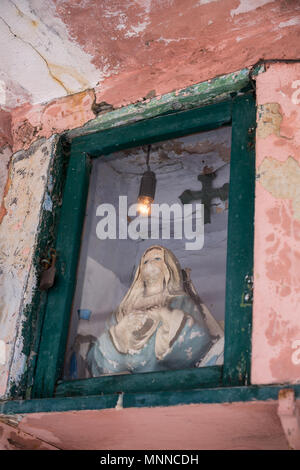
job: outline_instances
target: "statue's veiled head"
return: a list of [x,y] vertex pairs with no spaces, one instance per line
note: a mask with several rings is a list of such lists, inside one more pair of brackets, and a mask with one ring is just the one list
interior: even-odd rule
[[171,297],[175,295],[182,295],[184,290],[181,268],[179,262],[172,252],[166,248],[159,245],[154,245],[147,249],[142,256],[132,284],[130,288],[121,303],[117,312],[118,319],[130,312],[138,304],[140,299],[147,296],[147,286],[157,286],[156,292],[162,294],[166,297]]
[[165,277],[167,268],[164,258],[164,252],[162,248],[158,247],[152,247],[146,251],[142,257],[140,263],[140,272],[141,278],[145,283],[149,283],[160,282]]

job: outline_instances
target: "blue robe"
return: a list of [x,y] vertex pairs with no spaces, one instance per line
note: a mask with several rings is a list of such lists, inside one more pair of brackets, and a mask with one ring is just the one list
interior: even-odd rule
[[173,298],[169,308],[173,309],[179,307],[185,314],[185,322],[183,326],[173,339],[169,349],[162,359],[157,358],[155,352],[155,345],[157,329],[142,348],[133,354],[129,353],[125,354],[118,351],[113,343],[109,328],[117,323],[115,314],[112,314],[107,323],[106,328],[91,348],[88,354],[87,359],[90,371],[94,378],[103,374],[127,372],[137,373],[142,372],[160,371],[174,369],[183,369],[194,366],[202,359],[212,346],[214,338],[211,335],[206,325],[204,318],[189,296],[178,296]]

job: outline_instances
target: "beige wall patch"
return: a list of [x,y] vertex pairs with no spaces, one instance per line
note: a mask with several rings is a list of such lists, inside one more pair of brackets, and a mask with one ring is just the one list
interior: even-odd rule
[[278,103],[266,103],[258,106],[257,117],[257,136],[260,138],[265,138],[272,134],[279,136],[280,134],[280,127],[283,119],[280,106]]
[[300,220],[300,167],[298,162],[290,155],[285,162],[281,162],[271,157],[265,157],[258,170],[259,181],[265,189],[271,193],[274,198],[291,199],[293,208],[294,216],[296,219]]

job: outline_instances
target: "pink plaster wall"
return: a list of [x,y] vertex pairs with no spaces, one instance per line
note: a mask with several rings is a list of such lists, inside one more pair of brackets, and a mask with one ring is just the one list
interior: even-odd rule
[[51,104],[32,105],[26,94],[22,106],[12,110],[12,123],[15,151],[28,145],[39,137],[80,126],[95,116],[91,111],[91,99],[107,102],[116,108],[142,100],[150,94],[156,96],[254,65],[259,59],[295,59],[300,56],[300,3],[296,0],[205,0],[147,0],[100,2],[96,0],[76,1],[53,0],[56,13],[66,26],[72,41],[88,54],[99,73],[99,81],[92,91],[88,91],[86,100],[83,93],[78,101],[74,95],[56,100]]
[[269,383],[300,382],[300,63],[296,64],[275,64],[269,67],[267,71],[257,77],[258,127],[257,131],[256,154],[257,179],[256,186],[255,223],[254,299],[253,324],[252,369],[252,382],[258,384]]
[[63,449],[102,449],[106,450],[119,449],[141,449],[145,450],[156,449],[177,449],[181,450],[194,449],[257,449],[288,449],[287,442],[277,414],[277,402],[256,402],[241,403],[185,405],[162,408],[138,408],[67,412],[61,413],[37,413],[26,415],[21,421],[18,427],[21,431],[28,433],[56,447]]
[[57,450],[57,448],[27,433],[22,431],[18,428],[17,424],[13,419],[11,424],[9,419],[5,420],[0,418],[0,450]]
[[[57,12],[66,25],[71,35],[82,48],[93,57],[92,61],[98,69],[107,65],[107,78],[97,86],[97,100],[104,100],[116,106],[127,104],[143,97],[151,90],[155,90],[156,94],[162,94],[195,83],[204,81],[217,75],[231,72],[251,65],[262,58],[299,58],[299,32],[295,26],[295,20],[300,18],[299,2],[292,0],[287,2],[267,0],[178,0],[140,0],[129,2],[118,0],[109,3],[90,0],[86,3],[54,0]],[[88,29],[82,24],[89,24]]]
[[65,130],[80,127],[90,120],[96,117],[92,110],[92,106],[95,101],[95,95],[94,90],[86,90],[86,91],[67,96],[50,102],[46,104],[32,106],[28,103],[11,111],[12,121],[12,133],[14,145],[14,152],[23,149],[27,149],[31,143],[41,137],[48,138],[55,133],[61,133]]

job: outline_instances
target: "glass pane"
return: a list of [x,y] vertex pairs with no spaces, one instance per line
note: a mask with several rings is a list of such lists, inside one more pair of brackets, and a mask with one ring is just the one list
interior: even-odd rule
[[[66,354],[64,376],[67,380],[110,374],[133,373],[207,366],[221,364],[223,360],[228,199],[230,160],[231,127],[227,126],[208,132],[200,133],[122,151],[93,160],[87,208]],[[150,216],[140,216],[132,205],[137,203],[142,176],[147,169],[147,155],[149,155],[149,168],[155,173],[156,189]]]

